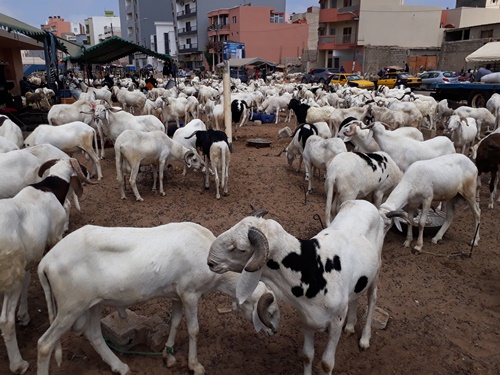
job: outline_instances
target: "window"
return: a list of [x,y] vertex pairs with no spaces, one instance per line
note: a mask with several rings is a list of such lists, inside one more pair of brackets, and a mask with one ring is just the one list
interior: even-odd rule
[[279,14],[271,12],[270,15],[270,22],[273,23],[284,23],[284,16],[283,14]]
[[343,29],[343,38],[342,43],[346,44],[347,43],[351,43],[352,29],[351,27],[348,27]]
[[185,30],[187,31],[191,31],[191,26],[190,22],[186,22],[186,25]]
[[480,36],[480,38],[492,38],[493,36],[493,29],[488,29],[490,30],[482,30]]
[[126,18],[127,21],[132,21],[133,17],[132,13],[127,13]]
[[237,19],[236,16],[233,16],[232,19],[233,24],[236,24],[237,23]]
[[343,7],[351,7],[352,5],[352,0],[344,0],[344,4]]
[[329,35],[334,35],[332,36],[336,35],[336,30],[335,28],[331,28],[329,31]]

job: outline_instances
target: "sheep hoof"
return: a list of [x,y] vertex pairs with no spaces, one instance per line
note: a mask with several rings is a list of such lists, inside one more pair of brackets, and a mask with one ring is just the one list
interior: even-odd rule
[[422,252],[422,246],[416,246],[411,250],[412,254],[415,254],[420,255]]
[[15,374],[25,374],[29,367],[29,363],[26,361],[22,360],[20,363],[16,364],[12,364],[10,367],[11,372]]
[[145,200],[142,198],[136,198],[136,201],[140,201],[141,202]]
[[488,209],[493,209],[494,207],[495,206],[491,203],[488,204]]
[[16,319],[16,324],[20,326],[26,326],[28,325],[30,321],[30,317],[29,314],[25,314],[24,316],[18,316],[17,321]]
[[205,188],[205,190],[209,190],[209,186],[205,186],[204,190]]
[[163,196],[165,196],[165,192],[163,191],[159,193]]
[[409,248],[411,244],[411,240],[406,240],[403,244],[404,247]]

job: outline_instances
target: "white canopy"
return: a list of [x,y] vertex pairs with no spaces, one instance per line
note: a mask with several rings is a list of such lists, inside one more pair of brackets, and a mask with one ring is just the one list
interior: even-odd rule
[[[259,65],[266,64],[271,66],[275,66],[277,64],[268,61],[261,58],[256,57],[254,58],[230,59],[228,60],[229,62],[229,66],[232,67],[240,67],[244,65]],[[223,67],[223,63],[221,63],[217,65],[219,67]]]
[[489,42],[481,47],[471,54],[465,58],[466,62],[487,62],[500,61],[500,42]]

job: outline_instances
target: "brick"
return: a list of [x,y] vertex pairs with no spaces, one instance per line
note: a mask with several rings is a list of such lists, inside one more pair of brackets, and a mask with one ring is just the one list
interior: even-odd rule
[[138,328],[144,325],[144,322],[147,318],[136,314],[136,313],[130,310],[126,309],[127,314],[127,318],[125,319],[120,318],[118,312],[116,311],[102,319],[101,320],[102,334],[115,344],[126,349],[128,349],[138,344],[137,335]]
[[388,312],[377,306],[376,306],[374,310],[372,324],[373,327],[380,330],[384,330],[386,327],[390,316]]

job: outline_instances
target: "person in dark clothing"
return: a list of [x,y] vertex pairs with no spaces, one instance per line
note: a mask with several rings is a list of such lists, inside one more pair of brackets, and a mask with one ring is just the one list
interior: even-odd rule
[[31,83],[28,81],[26,76],[23,76],[23,78],[20,82],[21,94],[22,96],[26,96],[24,95],[28,92],[34,91],[33,90]]
[[109,88],[113,87],[114,83],[113,79],[108,75],[110,74],[106,74],[103,80],[103,85],[105,85]]
[[407,63],[405,63],[405,72],[409,72],[409,67]]
[[149,78],[145,80],[146,86],[150,90],[157,87],[157,80],[151,74]]

